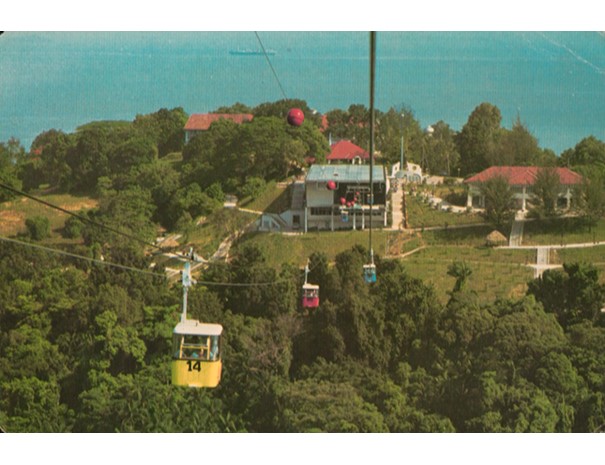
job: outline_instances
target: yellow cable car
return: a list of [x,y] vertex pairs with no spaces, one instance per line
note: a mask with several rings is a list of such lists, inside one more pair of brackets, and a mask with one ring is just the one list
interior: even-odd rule
[[184,319],[174,328],[173,339],[172,384],[180,386],[213,388],[219,385],[222,370],[221,351],[221,336],[223,328],[220,324],[201,323],[196,320]]
[[187,300],[188,290],[195,282],[191,276],[190,263],[186,261],[182,275],[183,295],[183,304],[180,322],[176,325],[173,331],[173,359],[171,364],[172,380],[172,385],[201,388],[205,387],[212,388],[217,387],[220,381],[222,369],[221,352],[221,336],[223,328],[220,324],[210,323],[202,323],[196,320],[187,319]]

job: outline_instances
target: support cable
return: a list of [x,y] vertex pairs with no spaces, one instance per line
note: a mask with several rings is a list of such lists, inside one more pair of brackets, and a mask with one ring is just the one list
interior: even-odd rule
[[18,195],[25,197],[49,207],[57,210],[91,224],[140,243],[147,246],[160,250],[162,250],[162,248],[156,244],[150,243],[130,234],[118,230],[93,220],[48,202],[26,193],[0,182],[0,187]]
[[255,34],[258,41],[260,45],[266,60],[276,80],[282,94],[285,100],[287,100],[288,99],[285,92],[283,87],[273,66],[270,60],[266,50],[260,38],[259,34],[255,31]]
[[372,210],[374,202],[374,187],[373,182],[374,158],[375,119],[374,102],[375,97],[374,93],[375,89],[375,78],[376,32],[371,30],[370,35],[370,117],[370,171],[369,175],[370,187],[370,207],[369,211],[370,215],[369,222],[369,238],[370,260],[373,265],[372,231]]

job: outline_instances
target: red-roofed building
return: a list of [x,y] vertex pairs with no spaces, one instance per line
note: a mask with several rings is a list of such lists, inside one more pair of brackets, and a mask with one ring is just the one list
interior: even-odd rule
[[[518,203],[520,208],[525,211],[526,210],[527,202],[533,195],[533,186],[539,171],[544,168],[533,166],[493,166],[463,181],[469,186],[467,201],[467,206],[485,208],[485,198],[481,194],[481,184],[495,177],[504,177],[508,182],[514,193],[514,198]],[[573,188],[582,182],[582,177],[576,173],[567,168],[554,168],[559,176],[561,185],[561,189],[559,195],[560,199],[565,199],[567,208],[570,208]]]
[[369,153],[351,142],[346,140],[343,140],[331,145],[331,152],[326,158],[328,164],[348,163],[355,164],[363,164],[364,161],[369,160]]
[[250,114],[232,114],[211,113],[207,114],[192,114],[189,118],[184,128],[185,132],[185,143],[189,142],[193,137],[201,132],[208,130],[211,124],[221,119],[229,119],[237,124],[241,124],[244,122],[252,121],[254,115]]

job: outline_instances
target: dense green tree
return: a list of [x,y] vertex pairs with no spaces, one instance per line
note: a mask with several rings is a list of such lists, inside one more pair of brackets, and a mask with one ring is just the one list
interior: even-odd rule
[[545,394],[530,383],[521,379],[514,385],[510,386],[499,384],[494,378],[494,372],[487,372],[481,378],[477,389],[471,395],[478,395],[482,408],[480,414],[466,421],[464,431],[481,432],[555,432],[558,419],[555,409]]
[[531,295],[517,302],[499,302],[493,310],[499,313],[499,317],[495,320],[492,330],[486,340],[490,342],[481,355],[483,365],[486,369],[496,371],[502,380],[514,381],[519,376],[528,377],[533,373],[541,358],[547,353],[554,350],[558,350],[565,346],[566,340],[562,328],[553,315],[544,311],[541,304],[535,300]]
[[76,430],[84,432],[225,432],[224,414],[220,401],[213,398],[209,391],[172,387],[168,382],[169,367],[165,363],[160,366],[143,370],[133,375],[120,374],[116,376],[105,374],[99,376],[92,387],[80,394],[80,408],[76,421]]
[[182,151],[184,144],[184,129],[188,116],[180,106],[171,110],[163,108],[154,113],[146,115],[137,115],[134,121],[134,127],[140,130],[145,134],[146,138],[152,140],[157,150],[159,157],[163,157],[172,152],[178,152]]
[[484,182],[480,186],[481,195],[485,197],[485,218],[497,228],[503,228],[513,217],[513,195],[512,190],[506,178],[502,176],[496,176]]
[[550,217],[556,214],[557,203],[562,187],[560,177],[558,173],[554,167],[544,167],[538,170],[533,187],[533,195],[532,199],[536,210],[540,216]]
[[[155,227],[151,221],[155,208],[152,201],[150,192],[137,187],[132,187],[118,192],[105,198],[101,199],[98,210],[89,212],[88,215],[94,223],[88,223],[84,225],[82,233],[86,246],[92,246],[97,243],[102,249],[102,254],[111,261],[119,263],[143,265],[146,261],[144,254],[143,243],[151,244],[155,237]],[[95,223],[103,224],[107,228],[101,228]],[[120,231],[120,235],[113,231]]]
[[[18,176],[15,155],[12,153],[13,151],[8,144],[0,143],[0,182],[14,189],[20,190],[22,187],[22,183]],[[0,188],[0,203],[14,198],[15,194],[6,189]]]
[[66,219],[62,233],[64,237],[73,239],[81,236],[83,225],[83,221],[75,216],[71,216]]
[[233,259],[230,266],[231,282],[246,284],[248,286],[236,287],[226,290],[225,294],[232,311],[252,316],[270,316],[270,311],[267,305],[267,298],[272,292],[272,287],[278,276],[275,270],[266,265],[266,257],[264,251],[257,246],[245,244]]
[[240,102],[236,102],[236,103],[230,106],[222,106],[214,110],[213,113],[217,113],[236,114],[240,113],[249,114],[253,112],[252,108]]
[[605,300],[605,286],[599,282],[599,274],[597,270],[592,264],[582,263],[563,264],[563,270],[546,270],[542,276],[528,283],[528,294],[533,296],[542,303],[546,311],[554,313],[562,326],[566,327],[585,320],[598,322],[602,320],[601,309]]
[[494,161],[498,159],[498,150],[502,133],[501,122],[501,114],[499,109],[495,106],[489,103],[482,103],[474,109],[469,117],[467,122],[463,127],[457,138],[457,144],[460,155],[461,174],[465,175],[479,172],[490,166]]
[[37,241],[50,237],[50,223],[49,219],[45,216],[34,216],[25,220],[25,226],[26,226],[28,235],[32,240]]
[[60,402],[60,387],[55,380],[46,381],[31,376],[22,378],[12,378],[0,383],[0,409],[5,419],[1,424],[11,433],[58,433],[71,431],[73,420],[74,412],[68,409],[66,405]]
[[[527,127],[521,120],[519,114],[513,125],[511,130],[504,130],[500,141],[500,145],[494,159],[490,160],[490,165],[513,166],[528,166],[533,165],[544,166],[548,159],[547,155],[541,150],[538,144],[538,140],[531,134]],[[555,159],[551,160],[553,167]]]
[[578,402],[583,382],[576,369],[569,358],[564,353],[554,352],[545,355],[540,362],[540,366],[536,371],[534,382],[548,397],[555,408],[559,420],[557,426],[557,432],[561,432],[572,431],[575,420],[575,411],[574,404]]
[[67,154],[72,149],[74,142],[73,136],[64,133],[53,129],[42,133],[38,135],[32,144],[32,148],[31,152],[33,156],[39,157],[36,163],[31,159],[31,165],[25,174],[27,181],[27,189],[35,188],[42,184],[48,184],[51,186],[62,186],[66,184],[71,174],[71,169],[67,162]]
[[76,135],[76,143],[68,152],[66,158],[67,163],[71,171],[71,178],[65,179],[63,187],[69,190],[86,191],[96,186],[97,179],[102,176],[108,176],[111,172],[109,164],[109,152],[113,138],[110,134],[123,130],[123,126],[116,127],[110,126],[98,126],[92,125],[80,129]]
[[562,153],[560,161],[561,165],[576,168],[580,166],[593,166],[598,169],[603,169],[605,166],[605,143],[593,136],[590,136],[583,139],[572,149],[567,150]]
[[108,155],[109,171],[112,173],[121,173],[129,169],[138,165],[150,163],[157,159],[157,149],[151,140],[140,134],[134,133],[121,143],[117,144],[109,151]]
[[459,173],[460,154],[458,152],[455,142],[455,133],[448,124],[442,121],[439,121],[431,126],[433,130],[432,134],[425,136],[426,148],[426,167],[429,173],[434,174],[451,176]]
[[[403,137],[403,148],[406,161],[414,161],[419,160],[420,150],[419,142],[422,136],[419,122],[416,120],[412,110],[404,107],[396,108],[392,107],[385,113],[376,110],[376,134],[375,138],[376,148],[381,154],[385,161],[391,164],[400,161],[402,148],[401,145]],[[369,112],[366,121],[358,123],[368,132],[367,127],[369,120]],[[364,140],[370,140],[364,134]]]
[[[321,123],[321,115],[309,107],[306,101],[299,99],[284,99],[274,102],[270,102],[262,103],[252,109],[251,113],[255,115],[255,117],[275,117],[285,121],[289,111],[293,108],[298,108],[302,110],[305,115],[305,120],[310,122],[317,127],[319,127]],[[233,111],[229,111],[230,114]]]
[[163,160],[157,160],[150,163],[137,166],[129,172],[123,186],[115,186],[122,189],[130,187],[135,185],[150,192],[152,201],[155,208],[152,219],[166,227],[169,227],[173,225],[174,218],[179,216],[183,209],[189,211],[189,208],[177,208],[176,203],[180,203],[175,198],[180,198],[180,183],[179,174],[173,166]]
[[309,380],[302,380],[287,384],[278,394],[279,414],[278,426],[280,431],[287,432],[384,432],[388,431],[383,418],[375,406],[363,400],[351,385],[344,383],[331,383],[323,381]]
[[254,200],[264,191],[266,187],[266,181],[262,178],[253,176],[246,179],[245,183],[241,189],[241,195],[244,197],[249,197]]
[[590,228],[594,227],[599,219],[605,215],[605,176],[598,171],[589,172],[584,174],[581,184],[574,190],[573,201],[574,210],[579,213]]
[[435,331],[440,307],[437,301],[434,289],[413,276],[401,262],[384,262],[379,268],[380,279],[374,291],[374,302],[368,303],[369,307],[375,306],[378,312],[375,318],[382,318],[376,326],[379,328],[384,325],[383,336],[376,334],[379,339],[375,350],[381,352],[383,357],[388,354],[388,363],[392,370],[401,360],[410,360],[414,363],[430,366],[435,357],[431,345],[431,336]]
[[326,113],[328,124],[326,132],[330,138],[338,140],[346,139],[367,150],[369,149],[369,110],[363,104],[351,104],[347,111],[336,109]]
[[310,124],[295,128],[289,126],[285,120],[274,116],[256,116],[253,121],[240,126],[230,120],[220,120],[212,124],[210,128],[191,140],[184,149],[183,153],[185,182],[198,182],[203,189],[216,182],[220,182],[225,192],[233,192],[245,184],[247,178],[256,177],[266,180],[281,180],[290,174],[299,172],[308,156],[321,160],[328,151],[327,143],[316,126]]
[[[487,309],[480,305],[475,295],[467,291],[453,293],[439,321],[439,326],[435,336],[438,340],[438,345],[442,351],[439,361],[442,368],[446,368],[450,374],[463,376],[477,370],[481,366],[479,356],[491,342],[491,334],[495,321],[494,315]],[[452,396],[452,408],[456,406]]]

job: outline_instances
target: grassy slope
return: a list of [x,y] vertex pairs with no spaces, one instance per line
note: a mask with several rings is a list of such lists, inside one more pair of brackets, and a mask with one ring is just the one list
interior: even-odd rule
[[[20,197],[11,201],[0,204],[0,234],[4,236],[13,236],[21,232],[25,231],[25,220],[34,216],[44,216],[49,219],[52,232],[54,236],[58,235],[58,231],[62,228],[68,215],[58,210],[46,206],[40,203],[24,197]],[[70,211],[77,212],[83,209],[88,209],[93,208],[97,205],[97,201],[88,197],[73,196],[66,194],[50,194],[52,195],[37,196],[41,199]]]
[[454,225],[473,224],[482,223],[486,221],[480,216],[476,214],[462,213],[453,213],[440,211],[430,207],[427,203],[423,202],[419,196],[412,196],[408,195],[406,198],[406,203],[408,214],[408,220],[410,228],[416,228],[438,226],[442,227],[446,225],[450,226]]
[[[426,225],[450,226],[467,222],[476,225],[470,228],[427,231],[409,236],[390,231],[373,230],[373,244],[375,253],[385,257],[402,254],[423,246],[427,247],[403,259],[412,274],[434,285],[441,300],[445,302],[454,284],[454,278],[447,275],[447,268],[454,260],[465,260],[474,271],[468,282],[469,289],[477,292],[482,300],[487,302],[497,297],[517,297],[525,292],[527,281],[532,278],[532,270],[524,265],[535,262],[535,250],[499,250],[484,247],[485,237],[493,228],[476,224],[483,220],[477,216],[438,212],[412,196],[410,214]],[[337,254],[358,244],[368,248],[369,233],[364,231],[311,232],[304,235],[286,235],[271,233],[251,233],[242,238],[234,247],[234,252],[245,243],[254,242],[264,249],[271,265],[277,267],[288,261],[302,267],[312,252],[324,252],[332,261]],[[573,219],[559,219],[545,222],[529,222],[525,224],[524,245],[535,245],[586,242],[605,240],[605,219],[590,231]],[[25,229],[25,218],[40,215],[49,217],[53,234],[47,243],[65,243],[59,233],[68,215],[25,198],[20,198],[0,204],[0,235],[13,236]],[[210,256],[229,233],[225,225],[210,221],[188,234],[187,241],[203,256]],[[554,252],[553,259],[559,263],[579,261],[591,262],[605,273],[605,246],[585,249],[567,249]],[[254,210],[279,211],[290,196],[287,188],[270,183],[264,193],[252,202],[247,202],[245,207]],[[96,206],[95,199],[59,194],[40,196],[48,202],[73,211]],[[253,221],[256,215],[237,211],[243,222]]]
[[600,220],[597,225],[589,229],[577,218],[561,218],[541,221],[528,221],[524,226],[523,245],[537,245],[587,243],[595,241],[605,241],[605,220]]

